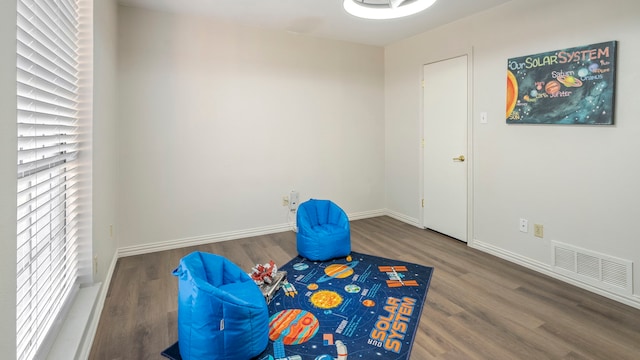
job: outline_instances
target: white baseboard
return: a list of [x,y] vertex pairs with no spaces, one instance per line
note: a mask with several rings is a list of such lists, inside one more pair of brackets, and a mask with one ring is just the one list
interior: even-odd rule
[[551,266],[542,262],[528,258],[481,241],[474,239],[468,246],[490,254],[517,264],[539,272],[550,273],[551,271]]
[[381,209],[376,210],[366,211],[354,213],[347,214],[350,221],[381,216],[385,215],[385,210]]
[[[200,236],[187,238],[170,240],[161,242],[124,247],[118,249],[118,257],[124,257],[149,253],[180,248],[207,244],[217,242],[232,240],[249,237],[284,232],[292,230],[292,223],[281,224],[242,230]],[[385,210],[372,210],[348,214],[349,220],[356,220],[385,215]]]
[[419,219],[413,218],[400,213],[389,209],[385,209],[383,215],[386,215],[395,219],[416,227],[423,229],[424,228],[421,223]]
[[290,224],[280,224],[278,225],[268,226],[243,230],[226,232],[222,233],[206,235],[180,239],[169,240],[160,242],[124,247],[118,249],[118,257],[124,257],[149,253],[185,247],[195,246],[224,241],[269,234],[288,231],[292,230]]
[[581,288],[624,304],[635,308],[640,309],[640,296],[634,295],[628,296],[612,293],[606,290],[573,279],[553,271],[550,265],[537,261],[503,249],[479,240],[474,239],[467,245],[476,249],[530,269],[559,280]]

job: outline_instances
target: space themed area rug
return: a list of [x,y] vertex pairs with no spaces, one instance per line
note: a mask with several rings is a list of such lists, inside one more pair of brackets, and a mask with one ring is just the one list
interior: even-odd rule
[[[409,359],[415,334],[434,269],[430,267],[353,252],[349,256],[327,261],[310,261],[299,256],[279,268],[278,272],[286,272],[286,281],[269,299],[269,341],[267,349],[253,360],[343,360],[352,359],[365,360],[370,359],[403,360]],[[174,360],[181,360],[178,342],[163,351],[161,355]]]
[[286,360],[409,359],[412,345],[433,271],[430,267],[353,252],[350,256],[323,262],[316,262],[297,257],[278,269],[287,272],[287,282],[274,296],[269,305],[270,323],[269,346],[256,360]]

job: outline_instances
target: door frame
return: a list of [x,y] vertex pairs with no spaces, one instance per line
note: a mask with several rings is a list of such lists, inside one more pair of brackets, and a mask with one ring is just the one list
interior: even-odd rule
[[424,218],[424,209],[422,202],[425,197],[424,174],[425,161],[424,156],[424,112],[425,114],[424,103],[424,66],[434,63],[448,60],[467,55],[467,151],[466,155],[467,169],[467,238],[466,245],[471,247],[474,241],[473,234],[473,228],[474,188],[473,184],[474,172],[473,139],[473,71],[473,48],[469,47],[464,51],[449,56],[432,59],[423,63],[420,68],[420,118],[419,125],[420,131],[419,136],[420,140],[419,169],[419,191],[420,197],[419,201],[420,224],[422,228],[426,229]]

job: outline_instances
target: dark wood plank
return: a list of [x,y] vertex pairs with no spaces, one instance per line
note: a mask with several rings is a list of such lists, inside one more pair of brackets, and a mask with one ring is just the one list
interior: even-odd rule
[[[640,310],[616,302],[473,249],[464,244],[432,231],[419,229],[388,217],[379,217],[351,222],[353,251],[432,266],[435,270],[412,351],[412,359],[640,359]],[[147,254],[119,259],[115,269],[89,359],[102,360],[133,359],[162,359],[159,352],[177,340],[177,280],[170,274],[184,255],[196,250],[221,254],[248,271],[255,264],[272,260],[282,265],[296,255],[295,232],[280,233]]]

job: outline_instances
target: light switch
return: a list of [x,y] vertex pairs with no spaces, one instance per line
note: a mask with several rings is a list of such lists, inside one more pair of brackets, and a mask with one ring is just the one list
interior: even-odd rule
[[481,112],[480,115],[480,123],[484,124],[488,123],[488,116],[487,112]]

